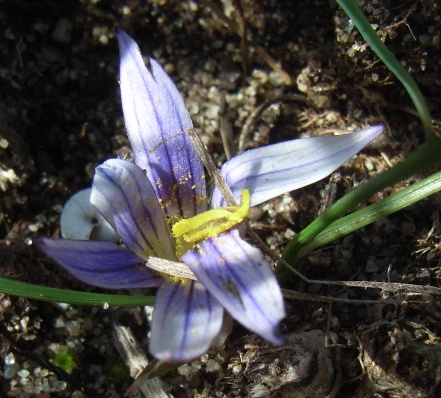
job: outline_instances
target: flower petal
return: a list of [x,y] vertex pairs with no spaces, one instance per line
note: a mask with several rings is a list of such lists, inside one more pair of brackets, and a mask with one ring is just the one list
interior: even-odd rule
[[170,260],[176,260],[175,250],[169,225],[166,223],[164,213],[152,187],[144,172],[134,163],[119,159],[111,159],[96,168],[92,189],[91,202],[116,231],[126,246],[132,250],[137,256],[145,260],[152,255]]
[[151,325],[151,333],[149,349],[152,355],[158,359],[168,362],[187,362],[200,356],[208,350],[217,336],[222,326],[223,310],[218,301],[198,282],[186,280],[175,282],[168,280],[158,289]]
[[162,199],[169,217],[174,221],[174,217],[185,218],[191,217],[206,209],[206,199],[204,175],[202,163],[185,130],[192,128],[192,123],[182,98],[175,85],[155,60],[150,59],[151,73],[145,66],[139,48],[132,38],[120,30],[117,34],[121,57],[120,72],[122,102],[126,126],[134,154],[136,164],[142,169],[144,169],[158,197]]
[[279,332],[279,323],[285,315],[284,305],[281,291],[270,265],[264,257],[261,251],[245,242],[240,238],[237,229],[200,242],[200,246],[184,254],[182,259],[194,273],[198,279],[237,321],[274,344],[283,344],[284,338]]
[[114,243],[105,241],[83,241],[63,239],[38,238],[34,241],[38,248],[62,266],[68,272],[80,280],[88,284],[101,287],[113,289],[118,289],[152,287],[159,286],[163,280],[161,276],[144,265],[144,263],[141,259],[129,252],[121,248]]
[[[251,206],[257,205],[279,195],[313,183],[328,175],[379,135],[383,131],[384,126],[378,125],[373,127],[350,134],[336,136],[332,135],[299,139],[258,148],[243,153],[233,158],[224,164],[221,171],[236,200],[240,203],[241,191],[246,188],[251,192]],[[225,200],[219,190],[215,188],[211,202],[213,207],[226,206]]]
[[91,204],[90,199],[92,188],[87,188],[75,193],[65,204],[60,219],[60,229],[62,237],[66,239],[83,240],[104,240],[114,242],[118,242],[120,239],[112,227],[99,213],[95,207]]

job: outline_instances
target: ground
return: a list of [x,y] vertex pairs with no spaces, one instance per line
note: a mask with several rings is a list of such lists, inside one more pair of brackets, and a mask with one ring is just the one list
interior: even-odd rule
[[[149,0],[145,1],[53,0],[0,0],[0,194],[0,276],[57,287],[96,291],[69,277],[31,245],[36,236],[59,236],[59,220],[63,205],[75,191],[90,186],[95,166],[130,149],[124,128],[118,88],[118,54],[114,28],[121,27],[135,38],[144,54],[154,56],[174,79],[184,97],[194,123],[219,166],[226,160],[219,132],[218,114],[222,95],[228,103],[236,150],[300,137],[353,131],[379,122],[387,125],[385,134],[325,180],[275,199],[253,211],[252,225],[272,250],[279,253],[289,239],[312,221],[324,209],[355,186],[396,164],[424,141],[422,127],[405,90],[373,54],[336,3],[323,0],[285,1],[201,1]],[[236,324],[224,347],[163,376],[165,389],[174,397],[436,397],[441,395],[441,302],[439,296],[384,293],[375,289],[339,289],[321,285],[308,285],[294,278],[288,281],[288,289],[311,294],[355,300],[373,300],[377,303],[333,303],[286,299],[288,315],[282,326],[290,344],[276,350]],[[145,352],[148,328],[144,311],[63,306],[0,295],[1,345],[0,397],[120,397],[132,381],[113,342],[112,330],[115,320],[129,327]],[[439,286],[441,277],[440,256],[439,196],[434,196],[350,235],[309,256],[300,270],[314,279],[398,282]],[[413,76],[427,100],[434,119],[439,117],[441,85],[440,34],[440,5],[434,0],[399,1],[357,1],[383,40]],[[423,177],[419,174],[370,198],[372,203]],[[249,119],[258,106],[274,100],[257,119]],[[252,42],[247,44],[239,36],[245,31]],[[381,303],[386,299],[397,301],[395,305]]]

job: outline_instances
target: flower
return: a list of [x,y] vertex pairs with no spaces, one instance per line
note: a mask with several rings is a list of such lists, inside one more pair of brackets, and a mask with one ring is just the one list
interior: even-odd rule
[[[158,287],[151,327],[150,353],[161,361],[184,362],[200,356],[211,346],[220,332],[225,310],[241,324],[276,345],[284,344],[284,336],[279,333],[279,324],[285,315],[282,294],[271,267],[260,250],[250,245],[241,238],[236,227],[247,216],[249,204],[256,205],[278,195],[323,178],[381,133],[383,127],[379,126],[342,136],[328,136],[291,141],[248,151],[232,159],[224,165],[221,171],[240,207],[225,207],[225,200],[216,188],[210,203],[215,210],[207,210],[206,187],[202,163],[187,133],[192,124],[183,100],[174,84],[155,60],[150,59],[150,68],[146,68],[137,44],[125,33],[119,30],[117,34],[121,57],[120,72],[122,104],[127,131],[135,160],[111,159],[97,167],[92,186],[91,202],[116,231],[125,247],[106,241],[81,241],[65,239],[37,238],[36,245],[75,277],[89,284],[112,289]],[[145,265],[152,256],[168,260],[184,262],[196,276],[197,280],[173,277],[156,271]]]

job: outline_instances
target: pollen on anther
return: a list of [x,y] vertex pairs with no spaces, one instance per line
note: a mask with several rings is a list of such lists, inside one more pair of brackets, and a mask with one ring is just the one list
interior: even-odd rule
[[250,194],[248,190],[242,190],[242,205],[238,206],[222,207],[209,210],[187,219],[182,219],[175,223],[172,228],[173,234],[176,238],[181,239],[188,243],[195,243],[213,237],[234,227],[245,220],[249,216]]

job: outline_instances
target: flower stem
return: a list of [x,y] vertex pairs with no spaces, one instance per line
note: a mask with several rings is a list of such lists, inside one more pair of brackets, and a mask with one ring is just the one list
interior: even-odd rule
[[392,73],[397,77],[409,94],[416,108],[424,129],[426,142],[434,137],[431,130],[432,121],[428,107],[424,98],[417,84],[408,72],[380,39],[360,9],[353,0],[337,0],[337,2],[353,22],[363,37],[377,55],[385,64]]

